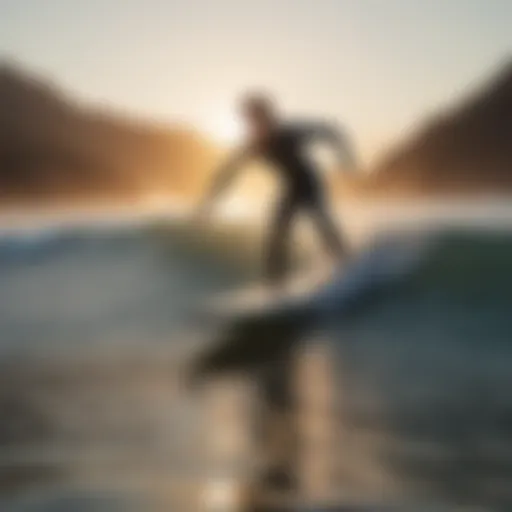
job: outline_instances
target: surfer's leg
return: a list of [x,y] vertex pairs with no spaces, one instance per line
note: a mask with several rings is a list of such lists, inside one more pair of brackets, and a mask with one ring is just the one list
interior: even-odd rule
[[272,221],[271,220],[270,232],[267,244],[266,267],[266,276],[271,285],[278,285],[282,283],[288,264],[288,248],[292,221],[297,207],[297,203],[293,195],[288,195],[278,205]]
[[342,233],[336,224],[332,214],[323,200],[319,200],[312,203],[310,210],[322,238],[328,250],[336,259],[343,260],[347,259],[349,252],[349,248]]

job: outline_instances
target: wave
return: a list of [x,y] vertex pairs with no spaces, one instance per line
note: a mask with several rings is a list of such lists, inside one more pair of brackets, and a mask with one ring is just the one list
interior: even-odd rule
[[139,343],[158,338],[168,338],[190,321],[189,311],[199,298],[254,279],[259,271],[258,239],[254,234],[235,226],[192,226],[184,221],[152,220],[144,222],[130,223],[95,223],[22,230],[4,234],[0,239],[0,328],[3,332],[2,347],[42,346],[56,342],[73,344],[79,341],[106,343],[113,339],[138,339]]
[[202,376],[244,370],[269,389],[266,399],[286,407],[286,384],[282,376],[290,375],[292,356],[298,348],[321,340],[331,346],[335,403],[334,421],[337,443],[333,448],[337,462],[337,489],[355,502],[383,502],[382,489],[386,488],[391,501],[442,503],[452,508],[463,502],[488,510],[509,509],[511,505],[512,459],[510,448],[512,440],[512,324],[509,319],[512,308],[512,233],[493,230],[465,229],[428,233],[418,238],[416,234],[398,234],[375,241],[346,272],[299,304],[284,308],[269,307],[266,311],[234,318],[214,344],[199,358],[196,369]]

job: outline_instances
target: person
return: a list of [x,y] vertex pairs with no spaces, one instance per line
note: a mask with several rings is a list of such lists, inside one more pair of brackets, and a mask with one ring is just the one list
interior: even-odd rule
[[271,285],[281,285],[288,265],[290,230],[292,222],[298,213],[307,212],[312,216],[329,252],[337,259],[345,259],[348,254],[348,248],[343,236],[339,233],[332,216],[329,211],[317,167],[307,153],[307,146],[315,140],[323,140],[331,144],[344,162],[348,161],[353,166],[354,160],[346,139],[336,128],[326,123],[287,123],[282,121],[275,104],[269,96],[262,94],[250,94],[241,101],[241,115],[248,127],[248,140],[229,157],[227,161],[216,174],[213,184],[200,208],[203,215],[210,210],[215,200],[229,185],[242,167],[251,159],[260,158],[270,165],[280,176],[284,191],[273,214],[266,251],[266,277]]

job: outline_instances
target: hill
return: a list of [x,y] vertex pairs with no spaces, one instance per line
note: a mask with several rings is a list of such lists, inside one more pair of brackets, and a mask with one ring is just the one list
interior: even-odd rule
[[180,126],[168,127],[130,118],[124,115],[80,104],[53,85],[10,65],[4,65],[0,70],[0,201],[44,201],[62,198],[94,198],[135,197],[154,192],[187,195],[194,194],[202,183],[217,151],[211,143],[189,128]]
[[512,62],[496,76],[460,104],[429,121],[404,144],[390,151],[387,157],[374,168],[367,181],[361,188],[370,193],[389,193],[402,195],[429,194],[469,194],[510,193],[512,189]]

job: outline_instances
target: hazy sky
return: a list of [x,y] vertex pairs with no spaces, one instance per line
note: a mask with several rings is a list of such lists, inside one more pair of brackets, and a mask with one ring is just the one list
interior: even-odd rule
[[278,94],[287,109],[298,114],[313,114],[337,118],[349,125],[366,158],[371,158],[415,122],[455,97],[468,85],[493,72],[501,61],[509,57],[512,46],[512,0],[0,0],[0,52],[7,57],[15,57],[34,70],[50,76],[66,88],[84,98],[101,101],[165,120],[184,119],[209,130],[229,131],[232,101],[246,87],[264,87]]

